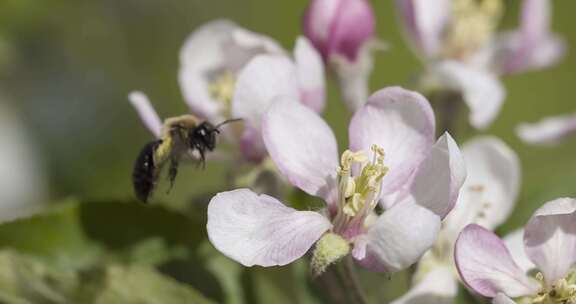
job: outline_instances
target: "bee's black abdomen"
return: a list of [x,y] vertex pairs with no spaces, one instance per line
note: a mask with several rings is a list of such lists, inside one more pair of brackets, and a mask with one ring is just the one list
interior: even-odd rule
[[154,159],[155,151],[162,142],[162,140],[157,140],[146,145],[141,151],[135,163],[132,177],[134,190],[136,197],[143,202],[146,203],[154,190],[158,177],[158,169]]

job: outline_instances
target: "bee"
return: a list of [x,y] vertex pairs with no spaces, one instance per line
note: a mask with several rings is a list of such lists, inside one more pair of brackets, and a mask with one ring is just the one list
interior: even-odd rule
[[[165,121],[160,139],[150,142],[143,147],[135,162],[132,177],[133,186],[136,197],[145,204],[153,193],[161,172],[165,165],[169,163],[168,178],[171,190],[178,173],[178,167],[181,160],[186,157],[193,159],[199,158],[200,163],[204,169],[206,153],[215,149],[216,143],[216,135],[220,133],[219,128],[228,123],[242,120],[240,119],[233,119],[227,120],[215,126],[207,121],[200,122],[194,115],[184,115],[182,116],[170,118]],[[196,151],[198,155],[193,154]]]

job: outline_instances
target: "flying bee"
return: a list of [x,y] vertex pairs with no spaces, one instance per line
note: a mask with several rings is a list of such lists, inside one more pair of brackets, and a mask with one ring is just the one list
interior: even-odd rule
[[[143,147],[134,165],[132,178],[134,190],[138,199],[146,203],[152,194],[159,179],[160,173],[165,165],[169,163],[168,178],[171,190],[178,173],[178,166],[181,160],[187,156],[193,159],[198,158],[203,168],[205,167],[205,160],[206,152],[213,151],[216,145],[216,134],[220,133],[219,128],[228,123],[241,120],[239,119],[233,119],[227,120],[215,126],[208,121],[200,122],[195,116],[189,115],[170,118],[165,121],[160,139],[151,142]],[[194,155],[194,151],[197,151],[198,155]]]

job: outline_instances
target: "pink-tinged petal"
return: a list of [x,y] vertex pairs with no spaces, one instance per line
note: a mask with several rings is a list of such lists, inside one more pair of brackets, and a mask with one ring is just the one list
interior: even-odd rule
[[485,129],[493,122],[499,113],[506,94],[505,89],[496,74],[479,68],[454,61],[444,61],[433,68],[446,87],[461,92],[464,101],[470,109],[469,119],[472,126],[479,129]]
[[500,292],[512,297],[516,297],[534,294],[539,290],[539,284],[534,280],[528,277],[517,265],[511,257],[510,253],[501,239],[490,231],[478,225],[473,224],[466,226],[456,241],[454,254],[457,268],[461,278],[468,287],[483,296],[493,298]]
[[525,66],[519,68],[532,69],[541,69],[549,67],[557,63],[565,56],[567,52],[567,48],[566,41],[559,36],[554,34],[550,34],[549,36],[541,40],[534,48],[528,61]]
[[404,22],[404,27],[410,41],[418,52],[428,57],[435,57],[438,53],[442,45],[443,36],[446,26],[449,21],[451,12],[451,2],[448,0],[439,0],[435,1],[423,0],[397,0],[397,5],[402,16],[401,21]]
[[208,219],[207,228],[210,241],[222,253],[246,266],[268,266],[285,265],[303,256],[324,233],[331,228],[331,224],[325,217],[318,213],[309,211],[298,211],[287,207],[275,198],[265,195],[259,195],[247,189],[240,189],[226,192],[221,192],[211,199],[208,208]]
[[447,267],[437,267],[427,273],[421,281],[416,284],[404,295],[402,297],[391,302],[391,304],[452,304],[457,293],[458,289],[458,283],[451,269]]
[[326,62],[335,54],[345,57],[350,61],[355,61],[358,55],[360,49],[365,42],[373,38],[375,29],[375,18],[372,8],[367,0],[312,0],[306,11],[304,18],[304,31],[306,35],[320,52]]
[[516,31],[502,34],[497,40],[495,46],[495,68],[503,74],[511,74],[520,73],[532,70],[543,69],[557,64],[566,54],[567,50],[566,41],[558,35],[550,32],[547,36],[543,37],[532,46],[525,45],[520,31]]
[[499,293],[493,298],[492,303],[495,304],[516,304],[516,302],[509,298],[509,297],[502,293]]
[[129,94],[128,98],[133,107],[135,108],[139,115],[142,121],[146,127],[156,138],[160,138],[161,135],[162,123],[158,115],[151,104],[147,96],[143,93],[139,91],[134,91]]
[[[434,243],[437,237],[440,227],[440,218],[430,210],[419,205],[408,202],[403,202],[402,204],[398,204],[383,213],[369,229],[365,236],[367,245],[365,252],[364,258],[358,261],[364,266],[372,267],[372,270],[394,272],[404,269],[415,263]],[[359,254],[355,258],[360,258],[363,256]],[[365,264],[369,261],[368,265]]]
[[370,152],[370,147],[375,144],[383,148],[385,152],[385,164],[390,169],[383,179],[383,194],[388,194],[397,190],[405,183],[428,154],[435,136],[435,123],[434,114],[428,101],[421,94],[398,87],[388,87],[375,93],[369,98],[368,103],[355,113],[350,123],[349,132],[350,146],[353,151],[365,150]]
[[557,35],[550,32],[551,4],[550,0],[525,0],[522,7],[521,22],[520,29],[510,34],[505,35],[500,42],[502,50],[501,59],[504,73],[518,73],[533,69],[541,69],[552,65],[558,62],[566,53],[566,44],[564,40]]
[[466,178],[466,167],[459,148],[451,136],[447,132],[438,139],[434,145],[430,153],[419,168],[413,181],[410,193],[415,202],[429,209],[442,218],[443,218],[451,211],[455,204],[462,186]]
[[335,137],[331,129],[319,115],[307,107],[285,98],[278,98],[264,116],[262,132],[265,145],[272,159],[282,174],[295,186],[312,195],[324,197],[329,203],[333,203],[329,196],[335,188],[335,181],[338,165],[338,150]]
[[511,256],[513,256],[515,261],[520,268],[526,273],[527,273],[531,270],[535,269],[535,265],[532,263],[526,254],[524,243],[524,229],[518,229],[506,235],[503,240],[507,248],[509,249]]
[[549,286],[565,276],[576,261],[576,200],[568,198],[561,198],[549,202],[535,212],[533,216],[525,227],[524,241],[526,249],[526,253],[530,259],[544,275],[545,283]]
[[240,150],[244,159],[254,162],[258,162],[262,161],[267,154],[267,151],[263,141],[261,131],[250,126],[246,126],[241,136],[240,141]]
[[550,0],[524,0],[522,5],[521,22],[521,30],[526,39],[536,41],[540,38],[548,34],[550,23],[551,13]]
[[516,132],[522,141],[529,144],[544,145],[557,144],[563,139],[571,135],[576,135],[576,114],[572,114],[562,115],[545,118],[538,122],[534,123],[522,123],[517,127]]
[[325,82],[324,65],[321,56],[305,37],[299,37],[296,42],[296,45],[294,51],[294,59],[298,76],[300,95],[302,103],[303,103],[317,112],[322,112],[325,105]]
[[504,223],[514,208],[520,187],[521,171],[519,159],[515,152],[497,137],[483,136],[472,139],[464,145],[462,151],[467,168],[468,174],[455,207],[445,221],[446,229],[450,231],[454,237],[468,224],[475,223],[491,230]]
[[232,113],[235,118],[243,118],[248,125],[260,130],[261,121],[261,117],[271,104],[275,97],[282,96],[290,97],[297,102],[299,101],[298,83],[298,79],[295,66],[287,57],[278,55],[258,55],[245,66],[240,73],[237,80],[232,105]]

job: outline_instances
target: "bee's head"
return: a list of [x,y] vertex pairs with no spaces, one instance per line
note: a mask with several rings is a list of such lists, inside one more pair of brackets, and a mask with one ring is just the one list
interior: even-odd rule
[[216,127],[209,122],[205,121],[190,131],[190,140],[201,143],[205,147],[210,151],[214,149],[216,144],[216,134],[220,132]]

